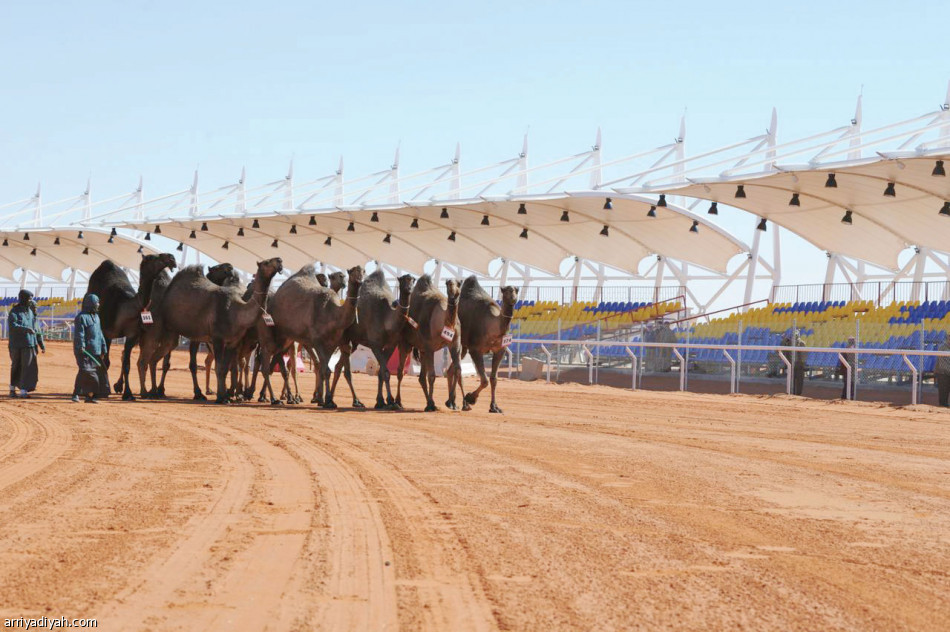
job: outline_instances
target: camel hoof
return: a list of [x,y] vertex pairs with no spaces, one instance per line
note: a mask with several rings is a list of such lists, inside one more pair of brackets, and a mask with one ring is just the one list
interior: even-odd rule
[[503,414],[503,411],[496,404],[492,404],[490,407],[489,411],[490,413],[494,413]]
[[382,401],[377,401],[374,407],[374,409],[379,410],[391,410],[390,406]]
[[122,391],[124,387],[124,383],[120,380],[121,381],[116,382],[114,386],[114,392],[122,392]]
[[396,403],[394,398],[392,396],[388,396],[386,401],[387,405],[392,406]]
[[214,395],[216,391],[209,389],[207,391],[206,389],[206,394],[209,395]]
[[424,412],[434,412],[438,411],[438,407],[437,406],[433,404],[428,404],[424,410]]
[[299,404],[303,403],[303,398],[298,395],[294,397],[294,402],[295,404]]
[[250,401],[254,398],[254,393],[253,389],[247,389],[243,391],[243,395],[246,400]]
[[122,400],[125,401],[135,401],[135,399],[134,395],[130,392],[125,392],[127,393],[123,393]]
[[448,400],[445,403],[446,408],[454,411],[458,410],[458,408],[454,401]]
[[[196,401],[207,401],[207,397],[203,394],[199,393],[196,393],[193,398]],[[157,395],[154,396],[157,397]],[[220,402],[215,402],[218,403]]]
[[402,402],[394,401],[390,406],[392,410],[396,410],[397,411],[402,410],[404,409],[401,403]]
[[329,401],[323,404],[323,408],[331,410],[333,410],[337,409],[337,405],[332,401]]
[[354,400],[352,406],[353,408],[364,409],[365,409],[365,405],[360,401],[358,400]]
[[464,402],[471,405],[475,404],[477,400],[477,395],[476,397],[473,393],[469,393],[464,396]]
[[229,399],[225,397],[221,398],[217,398],[214,403],[217,405],[228,405],[231,403]]
[[283,401],[278,399],[273,399],[275,400],[271,400],[271,405],[274,406],[283,406],[284,402]]
[[464,401],[463,404],[462,411],[468,411],[472,410],[472,406],[466,401]]

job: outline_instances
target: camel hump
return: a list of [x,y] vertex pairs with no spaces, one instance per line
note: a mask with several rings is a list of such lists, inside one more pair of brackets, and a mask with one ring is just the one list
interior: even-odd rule
[[204,277],[204,265],[191,265],[181,268],[180,271],[174,276],[184,278]]
[[314,264],[309,264],[302,267],[295,273],[288,278],[311,277],[317,278],[316,270]]
[[471,275],[464,280],[461,287],[460,294],[461,298],[479,300],[492,300],[489,294],[483,289],[475,275]]
[[414,295],[418,293],[420,294],[430,290],[435,286],[430,275],[428,274],[422,274],[416,282],[411,293]]
[[110,259],[106,259],[95,270],[90,277],[88,283],[89,291],[99,294],[101,296],[108,290],[118,290],[127,294],[134,295],[134,290],[125,271],[117,264]]
[[379,287],[386,286],[386,281],[383,269],[380,267],[364,278],[363,285],[364,288],[368,286]]

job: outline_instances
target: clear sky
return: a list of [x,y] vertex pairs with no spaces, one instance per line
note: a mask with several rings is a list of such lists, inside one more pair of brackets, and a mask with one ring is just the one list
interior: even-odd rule
[[[246,164],[250,185],[281,178],[294,155],[297,178],[309,179],[332,173],[343,154],[350,178],[387,167],[400,141],[404,174],[446,162],[461,141],[463,169],[513,157],[529,127],[532,164],[586,150],[602,126],[605,160],[669,142],[677,132],[679,117],[688,108],[687,152],[694,153],[762,133],[774,105],[779,111],[779,141],[846,124],[863,85],[866,128],[932,111],[943,101],[950,73],[946,43],[950,2],[731,2],[480,2],[476,3],[364,2],[205,3],[164,1],[8,2],[0,3],[0,203],[29,197],[40,180],[47,201],[79,194],[91,173],[94,198],[131,192],[142,173],[149,196],[187,188],[199,162],[202,187],[213,188],[235,181]],[[806,255],[816,263],[785,270],[788,282],[819,282],[825,258],[815,251]],[[719,216],[721,223],[749,241],[749,217],[736,211]],[[786,256],[805,256],[806,250],[793,248]]]

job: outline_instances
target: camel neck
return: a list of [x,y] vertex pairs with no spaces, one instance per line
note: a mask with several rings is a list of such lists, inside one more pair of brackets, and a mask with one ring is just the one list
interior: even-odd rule
[[138,297],[143,305],[147,305],[150,301],[151,296],[152,284],[159,274],[144,270],[140,270],[140,283],[137,293]]
[[507,331],[510,325],[510,323],[513,317],[513,306],[508,306],[503,303],[501,307],[502,314],[500,318],[503,331]]
[[446,323],[455,323],[457,319],[458,309],[459,304],[458,297],[455,297],[453,301],[452,297],[448,299],[447,304]]
[[356,320],[357,301],[359,292],[359,288],[355,288],[352,282],[347,286],[347,293],[344,299],[341,313],[342,325],[346,328]]

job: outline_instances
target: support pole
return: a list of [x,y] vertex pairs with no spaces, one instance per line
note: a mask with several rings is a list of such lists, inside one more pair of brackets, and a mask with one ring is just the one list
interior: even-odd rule
[[680,363],[680,386],[679,391],[686,391],[686,363],[685,359],[675,347],[671,348],[673,353],[678,359]]
[[911,405],[917,405],[918,381],[918,370],[905,354],[902,354],[902,358],[905,364],[910,368],[912,375]]
[[792,365],[785,355],[784,351],[779,350],[778,354],[780,358],[785,365],[787,374],[786,385],[786,394],[791,394],[792,390],[792,382],[793,376],[792,369]]
[[550,384],[551,378],[551,373],[552,355],[546,347],[545,345],[541,344],[540,348],[542,352],[546,355],[547,359],[546,370],[546,382]]
[[636,356],[634,352],[633,352],[628,345],[625,349],[626,353],[630,356],[631,360],[632,370],[632,384],[631,389],[636,392],[637,388],[637,375],[638,361]]
[[727,360],[730,364],[730,394],[736,394],[736,371],[737,367],[736,362],[726,349],[723,349],[723,353]]
[[846,370],[846,395],[845,400],[852,400],[851,394],[852,394],[851,386],[852,382],[852,369],[850,365],[846,360],[843,354],[839,353],[838,356],[839,361],[845,366]]

